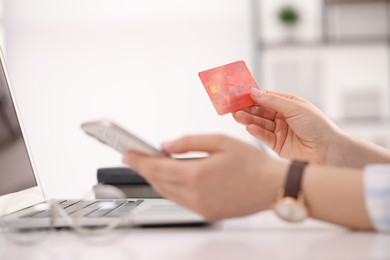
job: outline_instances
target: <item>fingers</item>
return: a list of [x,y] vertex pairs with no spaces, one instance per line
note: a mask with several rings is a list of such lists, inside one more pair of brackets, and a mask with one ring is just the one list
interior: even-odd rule
[[254,124],[265,129],[266,130],[273,132],[275,129],[276,125],[274,121],[274,119],[268,119],[254,115],[245,111],[241,110],[233,114],[233,118],[239,123],[246,125]]
[[[176,162],[177,161],[170,158],[164,157],[149,156],[131,151],[123,154],[123,162],[128,165],[135,170],[142,176],[150,183],[156,182],[172,182],[179,185],[182,181],[181,174],[179,174],[189,166],[184,166],[184,163],[172,165],[172,161]],[[169,169],[169,174],[166,174],[166,169]]]
[[233,118],[239,123],[246,125],[252,124],[256,124],[262,127],[267,130],[273,131],[274,125],[267,121],[266,119],[273,121],[275,120],[277,113],[285,117],[289,117],[294,115],[304,108],[305,104],[309,104],[305,100],[290,94],[285,93],[272,90],[267,90],[264,92],[262,92],[257,89],[253,89],[251,92],[251,97],[257,104],[232,113]]
[[[123,163],[130,165],[150,182],[159,181],[169,181],[179,183],[184,181],[186,177],[184,173],[188,173],[194,163],[199,167],[199,159],[195,162],[192,160],[174,160],[170,158],[164,157],[149,156],[130,151],[123,155]],[[162,143],[164,150],[168,153],[172,153],[201,152],[206,152],[210,154],[224,149],[229,145],[234,147],[237,141],[222,135],[196,135],[194,136],[189,136],[183,137],[175,141]]]
[[265,129],[254,124],[249,124],[251,125],[247,125],[246,130],[253,136],[259,140],[272,149],[276,148],[275,147],[276,141],[275,134],[272,132]]
[[302,98],[291,94],[278,91],[274,90],[265,90],[265,93],[267,93],[276,95],[290,99],[302,102],[303,103],[307,103],[307,101]]
[[269,109],[265,107],[261,107],[257,105],[255,105],[243,109],[233,113],[233,115],[238,112],[241,111],[247,112],[247,113],[258,116],[258,117],[262,117],[266,119],[274,120],[276,115],[276,112],[273,110]]
[[131,164],[131,167],[143,176],[152,186],[154,190],[166,198],[200,213],[202,204],[199,203],[200,199],[203,195],[202,191],[202,184],[208,175],[208,171],[202,170],[210,167],[204,167],[204,164],[199,161],[204,159],[190,160],[176,160],[171,158],[163,157],[149,156],[133,152],[129,152],[124,155],[123,161],[127,164]]
[[177,153],[198,152],[203,152],[212,153],[220,150],[224,147],[226,143],[227,137],[220,135],[195,135],[193,136],[189,136],[183,137],[172,142],[166,142],[162,145],[165,151],[169,153]]
[[259,105],[271,109],[287,118],[298,114],[301,110],[303,106],[301,101],[298,101],[298,99],[292,98],[286,94],[281,95],[274,92],[269,91],[265,92],[261,92],[257,89],[253,88],[251,90],[251,99]]
[[185,186],[174,184],[167,182],[154,182],[156,183],[151,183],[151,184],[153,188],[157,193],[162,195],[165,198],[175,202],[181,205],[185,205],[187,206],[189,205],[188,196],[188,191]]

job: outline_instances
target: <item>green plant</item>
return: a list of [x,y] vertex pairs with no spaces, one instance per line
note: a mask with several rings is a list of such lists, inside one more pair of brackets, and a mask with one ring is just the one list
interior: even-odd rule
[[288,5],[281,8],[278,13],[278,16],[281,22],[288,25],[293,25],[297,23],[300,17],[297,9],[290,5]]

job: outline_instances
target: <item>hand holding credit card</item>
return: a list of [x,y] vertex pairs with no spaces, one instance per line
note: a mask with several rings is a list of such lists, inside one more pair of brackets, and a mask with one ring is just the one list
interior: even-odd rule
[[238,61],[233,63],[232,63],[201,72],[199,72],[199,76],[216,110],[219,115],[221,115],[239,110],[243,108],[251,106],[255,104],[250,96],[250,90],[254,87],[258,88],[256,83],[246,65],[244,61]]

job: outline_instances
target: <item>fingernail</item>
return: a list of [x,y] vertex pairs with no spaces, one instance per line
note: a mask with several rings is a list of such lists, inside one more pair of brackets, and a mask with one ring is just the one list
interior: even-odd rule
[[263,93],[260,89],[253,87],[252,89],[251,87],[251,91],[250,93],[253,97],[260,98],[263,94]]
[[173,142],[169,141],[165,141],[161,143],[161,145],[164,151],[165,150],[169,150],[170,147],[171,149]]

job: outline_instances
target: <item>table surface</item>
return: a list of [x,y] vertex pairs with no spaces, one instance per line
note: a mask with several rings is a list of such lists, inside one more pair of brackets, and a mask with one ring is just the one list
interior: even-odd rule
[[38,243],[31,245],[22,245],[12,242],[2,234],[0,238],[0,259],[38,259],[42,260],[49,259],[59,260],[64,259],[107,259],[111,260],[118,259],[171,259],[221,259],[225,260],[234,259],[330,259],[390,259],[390,234],[385,234],[369,232],[357,232],[313,220],[309,220],[301,224],[291,224],[285,223],[276,218],[271,211],[246,217],[222,221],[207,227],[161,228],[139,228],[113,231],[114,238],[101,237],[97,239],[87,238],[68,230],[53,231],[40,238]]

